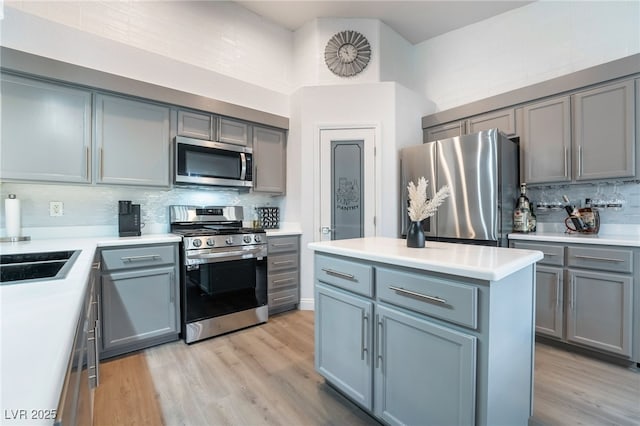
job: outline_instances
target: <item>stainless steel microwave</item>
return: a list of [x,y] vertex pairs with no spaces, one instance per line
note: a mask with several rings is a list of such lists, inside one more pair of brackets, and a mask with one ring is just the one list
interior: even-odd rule
[[245,187],[252,187],[252,162],[253,158],[252,149],[247,147],[217,142],[208,141],[176,136],[175,141],[175,183],[206,185]]

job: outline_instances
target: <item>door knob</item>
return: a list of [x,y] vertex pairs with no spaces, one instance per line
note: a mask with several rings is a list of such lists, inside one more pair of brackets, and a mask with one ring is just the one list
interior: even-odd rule
[[321,227],[321,233],[324,234],[328,234],[334,231],[334,229],[332,229],[326,226],[322,226],[324,227]]

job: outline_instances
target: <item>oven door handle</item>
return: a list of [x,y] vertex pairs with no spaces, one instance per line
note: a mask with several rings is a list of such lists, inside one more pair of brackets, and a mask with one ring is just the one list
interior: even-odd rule
[[193,254],[186,254],[186,260],[189,265],[190,261],[195,261],[192,263],[209,263],[243,259],[247,259],[266,256],[265,249],[262,247],[249,249],[219,252],[213,252]]

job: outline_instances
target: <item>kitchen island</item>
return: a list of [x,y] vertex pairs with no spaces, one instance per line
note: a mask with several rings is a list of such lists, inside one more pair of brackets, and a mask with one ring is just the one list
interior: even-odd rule
[[375,417],[389,424],[526,425],[532,413],[533,384],[535,263],[542,258],[542,252],[468,245],[428,242],[426,248],[416,249],[406,248],[406,240],[375,237],[311,243],[308,247],[315,251],[315,369],[334,387]]

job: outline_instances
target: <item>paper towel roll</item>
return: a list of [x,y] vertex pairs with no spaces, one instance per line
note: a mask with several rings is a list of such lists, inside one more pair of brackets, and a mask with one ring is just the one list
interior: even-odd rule
[[5,199],[5,220],[7,237],[21,237],[21,223],[20,200],[16,198],[15,194],[9,194],[9,198]]

